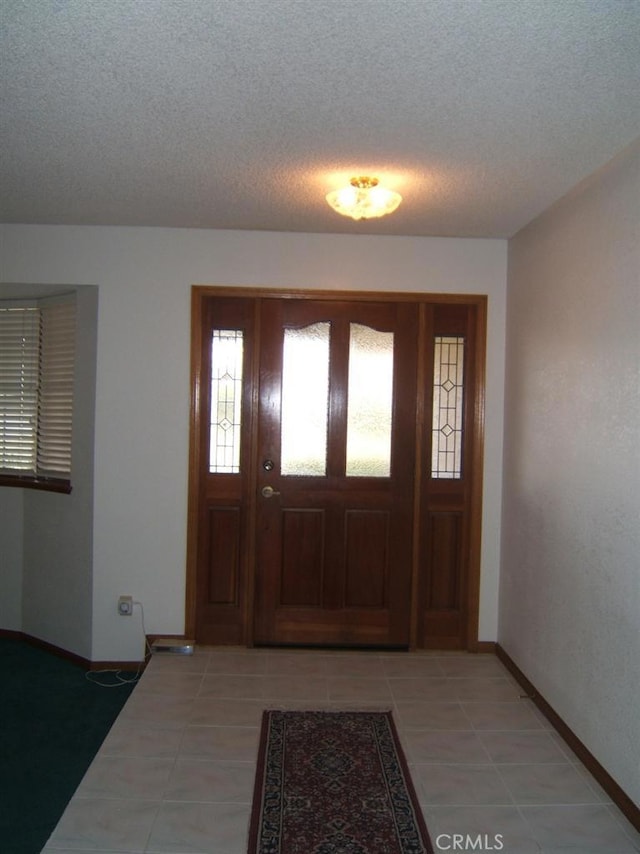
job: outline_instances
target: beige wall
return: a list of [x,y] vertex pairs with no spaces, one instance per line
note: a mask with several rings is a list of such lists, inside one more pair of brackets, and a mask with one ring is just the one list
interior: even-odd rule
[[22,631],[22,580],[24,513],[23,490],[18,489],[0,488],[0,629]]
[[[0,628],[23,632],[86,658],[91,658],[92,634],[92,592],[93,472],[97,307],[98,291],[97,287],[76,287],[76,313],[79,331],[76,344],[72,462],[73,489],[71,495],[13,488],[0,488]],[[0,297],[45,296],[70,289],[53,285],[11,285],[0,283]]]
[[510,240],[509,255],[505,411],[504,501],[499,640],[505,649],[570,727],[633,799],[640,802],[640,537],[640,216],[640,145],[635,145]]
[[[490,240],[378,237],[130,228],[5,226],[0,229],[6,281],[99,285],[99,301],[95,435],[95,481],[93,523],[91,657],[95,660],[133,660],[142,654],[142,630],[139,607],[129,619],[116,615],[117,596],[128,593],[143,604],[147,632],[174,635],[184,630],[189,407],[190,285],[207,284],[335,290],[405,291],[488,294],[487,412],[480,622],[480,640],[496,640],[500,529],[506,270],[506,241]],[[69,618],[53,608],[40,614],[38,623],[46,628],[46,641],[65,635],[57,621]],[[44,579],[44,565],[37,572]]]

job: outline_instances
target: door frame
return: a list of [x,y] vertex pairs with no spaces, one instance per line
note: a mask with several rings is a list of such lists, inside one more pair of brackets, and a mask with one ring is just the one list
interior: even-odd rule
[[[201,450],[203,446],[202,395],[203,374],[202,357],[202,331],[206,300],[212,297],[233,297],[259,299],[335,300],[356,301],[436,303],[475,306],[477,321],[474,354],[471,454],[472,476],[467,556],[466,615],[466,651],[477,652],[482,647],[478,640],[482,525],[482,496],[484,457],[484,426],[486,375],[487,296],[475,294],[435,294],[426,292],[338,291],[193,285],[191,291],[191,340],[190,407],[185,619],[185,629],[187,637],[195,637],[196,624],[199,505],[199,487],[201,472]],[[416,472],[414,492],[414,553],[412,563],[410,648],[416,648],[418,632],[418,595],[419,583],[418,548],[421,486],[423,474],[422,451],[416,429]],[[251,442],[248,476],[250,482],[248,513],[249,530],[255,530],[257,477],[256,458],[258,397],[255,389],[250,428]],[[253,646],[254,573],[247,569],[244,646]],[[422,423],[426,406],[427,388],[426,366],[421,361],[418,366],[417,422]],[[254,542],[249,542],[248,567],[254,567]],[[425,336],[424,324],[420,323],[419,336]],[[258,359],[259,347],[254,347],[254,359]]]

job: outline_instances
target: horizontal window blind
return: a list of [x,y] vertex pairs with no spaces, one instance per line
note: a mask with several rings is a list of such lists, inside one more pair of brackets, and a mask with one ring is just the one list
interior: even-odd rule
[[0,304],[0,474],[23,477],[70,480],[71,456],[76,325],[75,299],[42,300],[30,305]]
[[0,470],[21,473],[35,471],[36,461],[39,355],[39,310],[35,307],[0,308]]
[[39,475],[57,477],[71,474],[71,451],[73,406],[75,343],[75,302],[65,302],[42,306],[40,313],[40,380],[38,406],[37,467]]

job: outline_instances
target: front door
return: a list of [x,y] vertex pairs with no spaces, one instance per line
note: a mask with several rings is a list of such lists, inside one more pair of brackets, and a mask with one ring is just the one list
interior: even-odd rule
[[409,645],[415,436],[417,309],[409,303],[266,300],[261,311],[254,642],[258,644],[296,644],[405,646]]
[[485,296],[286,293],[194,287],[192,294],[192,377],[186,632],[201,644],[357,646],[477,649],[483,435]]

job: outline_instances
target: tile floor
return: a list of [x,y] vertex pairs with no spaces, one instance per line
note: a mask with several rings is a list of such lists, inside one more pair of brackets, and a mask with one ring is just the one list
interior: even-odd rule
[[494,656],[429,653],[362,653],[204,648],[189,657],[155,655],[129,699],[44,849],[47,854],[102,852],[155,852],[159,854],[245,854],[261,713],[264,708],[345,708],[392,709],[436,851],[502,851],[506,854],[626,854],[640,851],[640,837],[563,742]]

